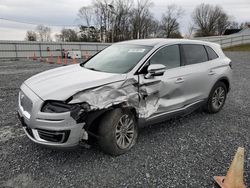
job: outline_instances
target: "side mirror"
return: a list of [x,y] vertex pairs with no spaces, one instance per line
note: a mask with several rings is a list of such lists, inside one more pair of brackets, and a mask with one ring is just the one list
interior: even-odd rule
[[161,64],[152,64],[150,65],[149,65],[147,70],[148,72],[145,76],[146,79],[150,78],[154,76],[159,76],[163,75],[166,69],[166,66]]

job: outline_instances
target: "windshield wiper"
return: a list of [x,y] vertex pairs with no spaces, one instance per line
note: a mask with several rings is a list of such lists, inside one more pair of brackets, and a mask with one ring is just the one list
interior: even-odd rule
[[[95,68],[89,67],[87,69],[94,70],[94,71],[98,71]],[[85,67],[86,68],[86,67]]]
[[87,67],[83,66],[84,68],[95,71],[101,71],[99,70],[98,70],[92,67]]

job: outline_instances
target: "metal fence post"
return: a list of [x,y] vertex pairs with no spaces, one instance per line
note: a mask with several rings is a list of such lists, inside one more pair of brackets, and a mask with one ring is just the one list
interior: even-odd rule
[[14,45],[15,49],[15,54],[17,60],[18,57],[17,48],[17,44],[15,43]]
[[62,43],[60,43],[60,56],[63,58],[64,53],[63,55],[62,51],[63,53],[62,47]]
[[39,49],[40,57],[42,57],[41,44],[40,42],[39,44]]
[[83,57],[82,48],[82,46],[80,42],[79,43],[79,47],[80,49],[79,50],[81,55],[81,59]]

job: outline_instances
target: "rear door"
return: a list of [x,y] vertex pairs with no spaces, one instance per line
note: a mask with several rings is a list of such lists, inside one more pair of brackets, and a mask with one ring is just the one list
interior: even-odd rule
[[207,97],[207,90],[210,86],[211,80],[210,76],[211,62],[209,62],[208,56],[205,48],[204,45],[196,44],[182,44],[181,46],[181,50],[184,63],[183,69],[185,70],[185,81],[186,83],[183,89],[184,89],[185,95],[185,100],[184,105],[188,105],[203,100]]
[[207,94],[208,96],[213,86],[220,77],[221,76],[222,76],[225,71],[228,72],[227,69],[230,67],[228,66],[230,61],[228,58],[219,58],[218,54],[210,47],[209,46],[205,46],[208,56],[209,62],[206,64],[208,64],[209,72],[208,71],[209,79],[209,84],[207,88]]

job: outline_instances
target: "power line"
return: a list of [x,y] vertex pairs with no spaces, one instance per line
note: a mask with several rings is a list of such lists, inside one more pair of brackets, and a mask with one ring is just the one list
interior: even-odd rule
[[44,25],[58,27],[77,27],[80,25],[74,24],[70,25],[69,23],[69,25],[57,24],[52,24],[38,23],[25,21],[21,21],[19,20],[6,18],[0,17],[0,21],[1,20],[12,22],[24,24],[33,25],[37,26],[38,25]]

